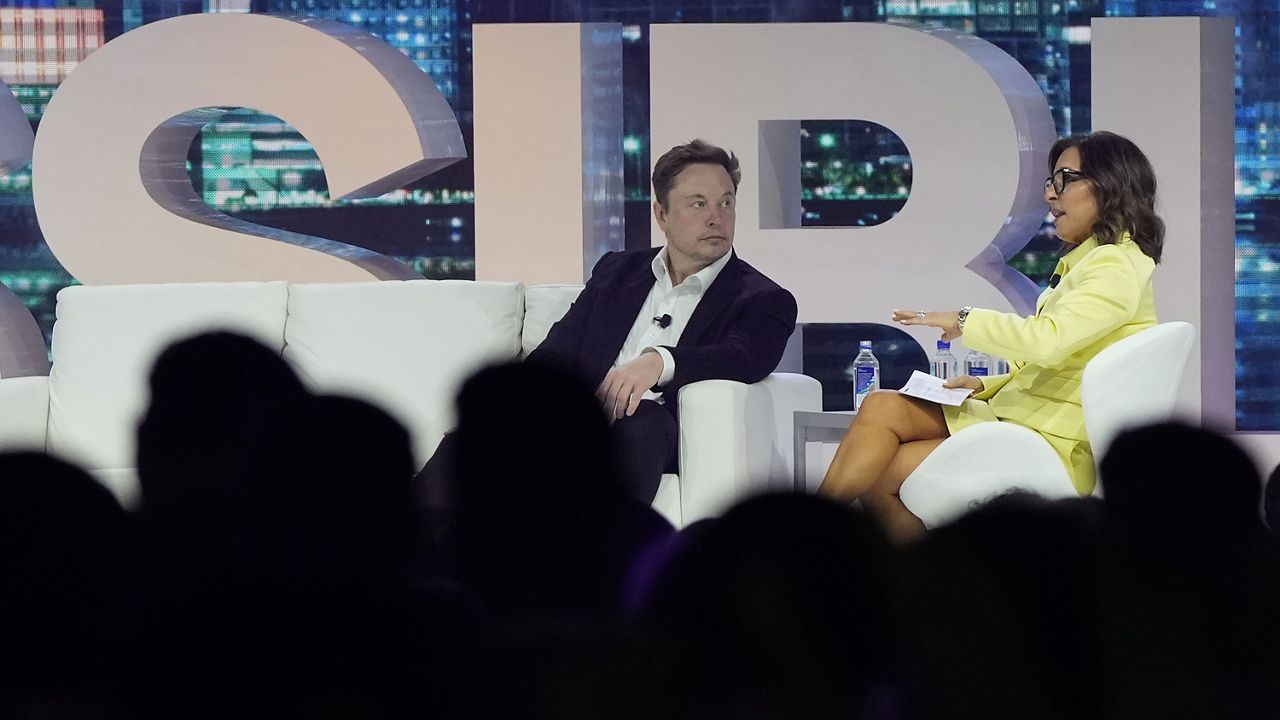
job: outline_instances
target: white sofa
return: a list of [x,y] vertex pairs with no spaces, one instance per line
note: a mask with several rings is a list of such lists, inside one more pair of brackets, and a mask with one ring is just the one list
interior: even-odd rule
[[[202,331],[222,328],[247,334],[280,351],[313,390],[361,396],[385,408],[411,429],[417,461],[425,462],[454,421],[453,397],[462,380],[485,363],[517,359],[536,346],[577,295],[579,286],[529,287],[511,283],[421,280],[331,284],[247,283],[186,283],[66,288],[59,294],[49,377],[0,378],[0,450],[36,448],[67,458],[87,468],[128,505],[136,499],[134,430],[147,402],[146,379],[155,356],[169,343]],[[777,373],[754,385],[715,380],[691,385],[680,392],[681,441],[680,474],[664,476],[654,507],[679,526],[717,514],[743,496],[763,489],[791,487],[792,412],[821,408],[818,381],[801,375]]]

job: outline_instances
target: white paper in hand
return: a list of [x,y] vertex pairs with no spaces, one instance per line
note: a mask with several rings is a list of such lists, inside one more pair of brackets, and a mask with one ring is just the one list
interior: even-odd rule
[[913,372],[905,385],[898,392],[903,394],[946,405],[959,406],[973,391],[967,388],[960,388],[948,389],[943,387],[944,380],[917,370]]

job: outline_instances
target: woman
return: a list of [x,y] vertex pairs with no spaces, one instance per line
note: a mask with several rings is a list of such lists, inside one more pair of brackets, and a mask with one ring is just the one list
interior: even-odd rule
[[881,520],[890,536],[904,540],[920,535],[925,527],[897,498],[902,482],[945,438],[971,424],[993,421],[1015,422],[1039,432],[1060,455],[1079,494],[1088,495],[1094,488],[1094,463],[1085,432],[1079,385],[1086,363],[1109,344],[1157,324],[1150,276],[1161,257],[1165,223],[1154,212],[1156,181],[1149,160],[1130,140],[1107,131],[1059,140],[1051,150],[1044,192],[1059,236],[1070,250],[1060,259],[1048,289],[1039,297],[1036,314],[1028,317],[966,306],[958,311],[894,311],[893,319],[905,325],[924,325],[941,328],[943,341],[963,336],[965,346],[1010,360],[1012,372],[983,379],[962,375],[947,382],[946,387],[971,389],[976,392],[959,407],[942,406],[882,389],[866,397],[818,492],[846,501],[857,500]]

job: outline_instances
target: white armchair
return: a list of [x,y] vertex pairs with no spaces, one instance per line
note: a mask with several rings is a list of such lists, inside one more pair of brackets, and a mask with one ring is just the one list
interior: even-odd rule
[[[1014,489],[1025,490],[1051,499],[1078,496],[1057,453],[1036,432],[1022,426],[1000,422],[971,426],[944,441],[903,483],[899,498],[929,529],[947,523],[989,498]],[[1115,436],[1127,428],[1166,420],[1171,416],[1184,368],[1195,338],[1195,328],[1187,322],[1168,322],[1128,337],[1103,350],[1086,365],[1081,382],[1082,407],[1095,461],[1101,459]]]
[[799,410],[817,411],[821,409],[821,385],[815,378],[793,373],[775,373],[761,382],[749,385],[725,380],[707,380],[680,389],[678,413],[680,420],[679,474],[664,476],[653,506],[677,527],[718,515],[746,496],[770,490],[791,490],[793,486],[793,416]]

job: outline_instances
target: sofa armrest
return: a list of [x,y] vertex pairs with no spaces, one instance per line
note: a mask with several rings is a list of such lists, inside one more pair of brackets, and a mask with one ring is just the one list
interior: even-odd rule
[[0,451],[32,450],[45,452],[49,409],[48,377],[43,376],[0,378]]
[[681,389],[677,400],[680,430],[679,463],[681,510],[685,524],[717,515],[748,495],[774,489],[792,488],[793,479],[793,413],[799,410],[821,410],[821,386],[817,380],[800,374],[775,373],[762,381],[751,385],[725,380],[711,380],[691,384]]

